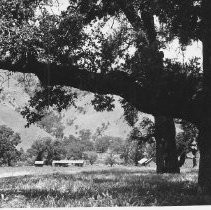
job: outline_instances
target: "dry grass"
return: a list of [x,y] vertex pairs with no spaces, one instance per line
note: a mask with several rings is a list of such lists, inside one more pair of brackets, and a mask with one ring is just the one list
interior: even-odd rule
[[[3,178],[0,179],[0,195],[1,193],[0,207],[82,207],[105,206],[155,206],[178,205],[199,205],[200,203],[195,195],[196,193],[197,171],[193,171],[189,170],[178,175],[168,175],[170,174],[157,175],[154,170],[147,168],[142,169],[135,167],[116,167],[112,168],[108,167],[76,168],[53,168],[48,167],[44,168],[33,168],[32,171],[37,169],[37,173],[33,175],[29,175]],[[50,174],[43,173],[42,169],[47,170]]]

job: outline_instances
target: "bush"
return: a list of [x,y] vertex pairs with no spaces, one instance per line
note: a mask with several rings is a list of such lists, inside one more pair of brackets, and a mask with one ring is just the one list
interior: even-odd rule
[[14,132],[13,130],[5,125],[1,125],[0,128],[0,164],[11,166],[17,162],[20,154],[17,148],[18,144],[21,143],[21,139],[19,134]]
[[89,161],[92,166],[96,161],[98,157],[97,153],[93,151],[86,151],[88,152],[84,152],[85,159]]
[[109,153],[105,160],[105,164],[108,165],[110,165],[112,167],[116,162],[116,160],[114,154],[110,153],[110,155]]

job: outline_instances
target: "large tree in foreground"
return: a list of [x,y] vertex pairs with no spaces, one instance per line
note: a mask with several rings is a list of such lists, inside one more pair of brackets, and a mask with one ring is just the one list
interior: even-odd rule
[[[166,119],[180,118],[195,123],[199,130],[199,147],[200,153],[199,184],[200,193],[211,195],[211,111],[210,107],[211,103],[211,21],[210,13],[211,5],[210,0],[188,0],[184,1],[176,0],[160,0],[152,1],[140,0],[88,1],[84,0],[70,1],[70,6],[61,16],[55,15],[49,15],[45,9],[41,10],[42,18],[33,15],[39,1],[34,1],[30,4],[26,1],[10,1],[1,1],[1,53],[0,68],[12,71],[17,71],[36,74],[47,92],[53,93],[57,86],[66,86],[73,87],[104,95],[108,94],[120,96],[139,110],[146,113],[152,114],[159,119],[168,118]],[[162,46],[177,36],[180,42],[184,46],[195,40],[203,41],[203,71],[200,75],[197,63],[193,61],[188,64],[182,64],[163,59]],[[120,26],[112,35],[104,36],[101,29],[113,16]],[[61,108],[67,105],[68,94],[59,94],[58,100],[53,102]],[[104,97],[105,105],[113,101],[110,97]],[[132,55],[127,51],[132,45],[135,51]],[[156,26],[154,21],[156,15],[160,24]],[[31,103],[32,108],[37,104]],[[52,99],[56,98],[52,94]],[[36,118],[36,112],[33,116]]]

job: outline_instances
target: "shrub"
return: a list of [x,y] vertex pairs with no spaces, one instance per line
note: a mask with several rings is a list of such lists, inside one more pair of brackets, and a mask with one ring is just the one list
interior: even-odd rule
[[96,161],[98,157],[97,153],[93,151],[86,151],[88,152],[84,152],[85,159],[89,161],[92,166]]
[[116,161],[115,157],[113,153],[112,153],[108,154],[108,155],[105,160],[105,164],[107,165],[110,165],[112,167],[116,162]]

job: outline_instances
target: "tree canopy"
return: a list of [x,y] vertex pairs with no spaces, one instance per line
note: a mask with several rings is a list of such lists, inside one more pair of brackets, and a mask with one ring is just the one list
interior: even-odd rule
[[[110,2],[103,0],[98,5],[97,1],[70,1],[70,7],[60,15],[50,14],[45,8],[41,6],[41,16],[35,16],[35,3],[29,4],[22,0],[19,7],[15,0],[10,2],[11,6],[17,7],[13,13],[9,8],[9,4],[5,0],[1,4],[7,16],[2,16],[2,47],[0,67],[11,71],[20,71],[24,73],[35,73],[43,85],[57,85],[74,87],[100,94],[112,94],[119,95],[138,109],[147,113],[160,114],[196,121],[197,116],[201,108],[197,98],[198,76],[199,68],[197,62],[183,65],[166,60],[161,76],[155,80],[160,68],[155,57],[162,56],[161,50],[159,55],[155,55],[153,47],[161,49],[165,42],[178,36],[182,44],[188,43],[183,39],[197,39],[196,28],[200,28],[200,8],[200,1],[195,1],[190,3],[178,1],[158,1],[150,3],[146,1],[114,1]],[[111,34],[107,35],[103,34],[101,28],[114,18],[118,25]],[[162,26],[157,32],[152,19],[153,15],[157,15]],[[151,42],[152,36],[163,35],[164,41]],[[133,45],[136,53],[130,56],[128,50]],[[188,17],[195,17],[182,20],[181,12],[187,13]],[[58,107],[69,104],[63,97]],[[103,98],[100,102],[108,100],[112,102],[107,98]],[[125,59],[123,63],[117,62],[121,59]],[[176,24],[180,20],[181,28]],[[87,33],[89,26],[92,33]],[[48,91],[53,92],[55,88]]]

